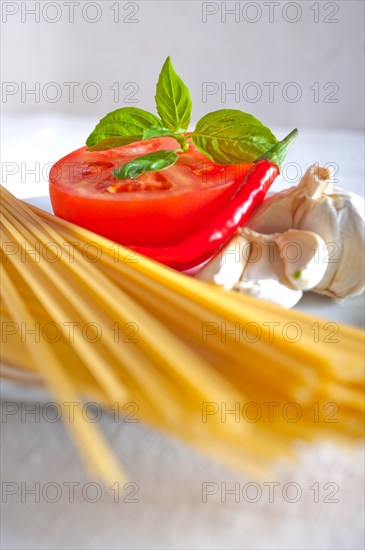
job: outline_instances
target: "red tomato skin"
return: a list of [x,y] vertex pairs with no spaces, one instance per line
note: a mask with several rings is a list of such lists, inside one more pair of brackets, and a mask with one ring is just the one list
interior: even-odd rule
[[[173,244],[202,228],[208,219],[212,219],[220,210],[237,185],[241,182],[248,165],[235,167],[220,167],[215,165],[194,147],[190,146],[189,151],[182,154],[175,165],[160,172],[145,174],[134,180],[115,180],[110,170],[139,156],[157,150],[178,148],[175,140],[168,138],[158,138],[106,151],[90,152],[84,147],[73,152],[56,163],[50,171],[50,196],[54,213],[60,217],[123,245],[138,245],[152,247],[159,247]],[[162,190],[148,190],[116,192],[107,192],[107,188],[124,187],[130,184],[132,188],[145,185],[162,187]],[[199,169],[203,165],[203,172]]]

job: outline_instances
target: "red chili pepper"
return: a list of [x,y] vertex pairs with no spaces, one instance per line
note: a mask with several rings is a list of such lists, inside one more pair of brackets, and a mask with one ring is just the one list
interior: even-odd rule
[[153,247],[130,246],[137,252],[150,257],[164,264],[179,270],[186,270],[202,263],[214,255],[233,235],[240,226],[247,220],[253,209],[262,202],[268,190],[280,172],[279,166],[285,157],[287,150],[296,137],[297,131],[295,130],[282,141],[278,143],[262,157],[257,160],[242,182],[224,206],[220,214],[200,231],[173,245],[159,248]]

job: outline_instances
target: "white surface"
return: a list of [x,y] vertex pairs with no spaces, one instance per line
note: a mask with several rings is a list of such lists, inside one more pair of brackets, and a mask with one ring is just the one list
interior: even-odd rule
[[[39,422],[29,415],[25,424],[18,413],[1,422],[2,448],[2,482],[25,482],[28,489],[40,482],[41,491],[48,482],[57,482],[62,490],[60,501],[52,504],[43,498],[36,504],[31,496],[21,503],[21,490],[2,504],[1,546],[6,549],[192,548],[303,549],[355,549],[364,547],[364,463],[362,450],[346,451],[327,445],[308,446],[301,449],[299,465],[293,469],[283,467],[266,479],[259,482],[264,494],[259,502],[251,503],[242,499],[236,504],[232,495],[228,495],[226,504],[216,495],[202,503],[202,482],[227,483],[227,488],[232,488],[235,482],[246,483],[253,480],[226,469],[194,451],[139,424],[116,423],[104,414],[100,425],[129,473],[129,479],[139,485],[138,503],[114,503],[109,489],[104,489],[98,503],[85,502],[80,489],[89,481],[62,423],[52,423],[41,417]],[[93,124],[91,119],[72,119],[46,116],[4,121],[9,136],[3,152],[3,161],[44,163],[54,160],[81,144]],[[362,141],[360,134],[342,132],[334,133],[304,130],[289,158],[305,168],[310,163],[335,161],[340,167],[339,173],[340,185],[361,193],[363,188]],[[45,195],[46,181],[35,182],[29,177],[19,183],[20,172],[7,181],[6,186],[20,197]],[[26,391],[20,396],[18,390],[4,384],[3,401],[32,402],[43,399],[43,395]],[[291,503],[284,501],[281,490],[288,481],[298,483],[303,493],[299,502]],[[324,299],[302,307],[314,307],[326,317],[338,319],[338,306]],[[324,485],[330,481],[339,485],[338,502],[324,503],[324,497],[329,495],[331,488],[324,490]],[[269,502],[267,486],[262,483],[271,481],[281,483],[273,502]],[[65,483],[73,481],[81,484],[75,490],[75,501],[70,504]],[[314,492],[308,488],[317,482],[321,488],[319,503],[314,502]],[[346,313],[355,321],[352,305]]]

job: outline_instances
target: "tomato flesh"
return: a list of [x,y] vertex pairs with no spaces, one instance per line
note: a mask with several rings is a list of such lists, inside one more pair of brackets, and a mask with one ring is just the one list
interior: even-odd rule
[[179,158],[176,164],[162,171],[145,173],[134,179],[117,180],[112,174],[112,170],[142,155],[165,149],[171,150],[179,147],[173,138],[155,138],[150,140],[104,151],[87,151],[85,147],[71,153],[56,163],[50,171],[50,197],[55,214],[78,225],[126,246],[131,245],[158,247],[174,244],[202,228],[206,222],[216,215],[241,181],[249,165],[218,166],[205,157],[194,145],[190,145],[188,151],[179,154]]

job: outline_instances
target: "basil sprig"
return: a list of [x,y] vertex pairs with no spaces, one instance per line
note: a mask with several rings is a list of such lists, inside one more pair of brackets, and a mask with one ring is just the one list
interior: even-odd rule
[[289,146],[295,139],[297,131],[292,132],[282,145],[268,128],[253,116],[236,109],[224,109],[209,113],[199,120],[193,132],[187,136],[185,134],[189,127],[192,110],[192,102],[188,88],[174,70],[169,56],[163,65],[156,88],[156,108],[160,118],[153,114],[138,108],[124,107],[111,112],[101,120],[85,142],[89,150],[94,151],[109,149],[135,142],[163,136],[173,137],[179,145],[175,151],[159,151],[139,157],[113,171],[114,176],[118,179],[135,178],[144,172],[162,170],[174,164],[178,158],[178,153],[182,154],[188,149],[189,139],[208,158],[218,165],[225,165],[237,163],[250,163],[264,156],[270,151],[275,151],[276,158],[282,162]]

